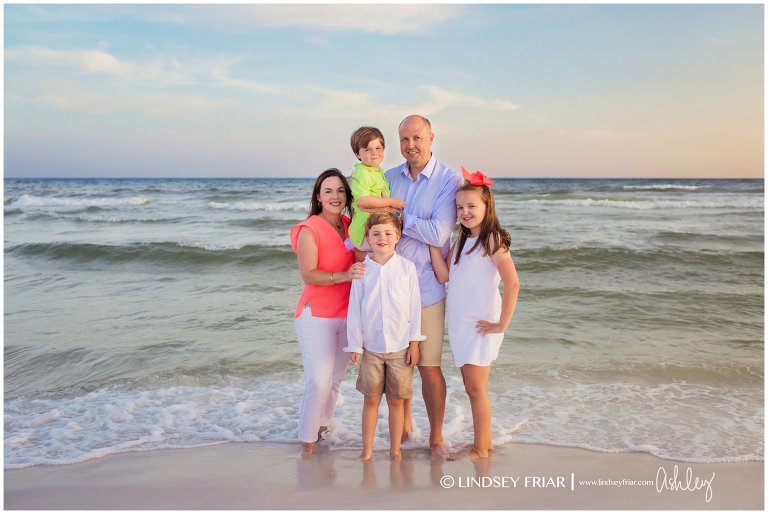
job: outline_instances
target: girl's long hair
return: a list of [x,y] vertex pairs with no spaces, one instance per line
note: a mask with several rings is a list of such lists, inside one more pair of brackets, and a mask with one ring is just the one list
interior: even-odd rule
[[345,206],[342,212],[346,212],[348,216],[352,216],[352,195],[351,188],[346,178],[341,171],[335,168],[329,168],[322,172],[317,178],[313,187],[310,205],[309,216],[320,214],[322,210],[322,206],[317,199],[323,181],[330,177],[335,176],[340,179],[344,187],[346,195],[346,199]]
[[[494,195],[487,185],[475,186],[466,182],[458,189],[457,193],[463,191],[479,191],[486,208],[485,216],[480,226],[480,233],[478,239],[468,253],[474,251],[481,243],[485,256],[490,256],[500,249],[509,250],[511,243],[511,237],[508,231],[501,226],[496,213]],[[460,230],[454,264],[458,264],[461,255],[467,239],[470,235],[470,230],[460,224]]]

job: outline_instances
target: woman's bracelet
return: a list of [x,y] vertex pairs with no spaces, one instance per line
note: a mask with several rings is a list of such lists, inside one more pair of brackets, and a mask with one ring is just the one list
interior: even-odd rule
[[333,272],[331,272],[330,275],[331,281],[333,285],[336,285],[336,283],[333,276]]

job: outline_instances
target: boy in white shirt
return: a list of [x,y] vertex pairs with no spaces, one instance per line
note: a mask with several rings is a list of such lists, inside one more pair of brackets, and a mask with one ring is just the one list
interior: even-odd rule
[[352,282],[347,322],[348,345],[345,349],[354,363],[361,362],[356,387],[365,396],[362,420],[362,432],[363,448],[360,460],[371,460],[374,435],[378,418],[378,409],[382,395],[386,393],[389,412],[390,458],[401,459],[400,444],[404,421],[403,401],[413,396],[413,370],[419,360],[419,342],[427,338],[421,334],[421,303],[417,272],[413,263],[395,253],[395,247],[401,236],[400,220],[390,213],[375,212],[366,221],[366,236],[373,253],[365,258],[365,276]]

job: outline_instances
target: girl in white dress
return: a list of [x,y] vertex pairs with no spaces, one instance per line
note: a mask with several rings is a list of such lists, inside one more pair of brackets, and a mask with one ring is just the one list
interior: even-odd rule
[[[460,367],[466,391],[470,400],[473,419],[474,443],[467,456],[472,459],[485,458],[492,449],[491,434],[491,405],[487,390],[491,362],[496,359],[507,327],[512,319],[519,293],[519,280],[510,252],[511,236],[500,225],[495,209],[494,197],[490,187],[494,182],[479,171],[471,174],[461,167],[465,181],[456,194],[457,213],[460,224],[460,232],[445,261],[438,257],[439,249],[431,250],[433,265],[438,281],[448,282],[447,311],[449,341],[456,364]],[[503,295],[499,294],[499,285],[504,282]]]

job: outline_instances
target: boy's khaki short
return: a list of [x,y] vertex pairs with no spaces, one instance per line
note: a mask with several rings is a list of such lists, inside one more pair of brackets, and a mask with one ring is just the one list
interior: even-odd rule
[[386,393],[389,398],[400,398],[407,399],[413,397],[413,368],[408,366],[405,361],[407,348],[397,352],[385,353],[380,353],[364,350],[361,361],[356,387],[364,396],[378,396]]
[[440,366],[441,362],[443,347],[443,343],[445,332],[445,298],[439,302],[422,308],[421,313],[422,320],[421,324],[422,334],[428,338],[420,342],[420,359],[418,363],[419,366]]

